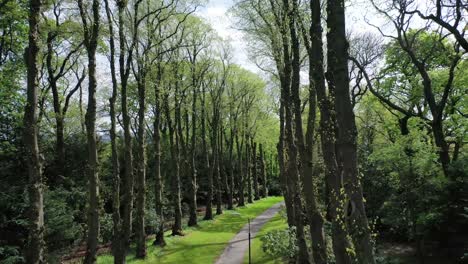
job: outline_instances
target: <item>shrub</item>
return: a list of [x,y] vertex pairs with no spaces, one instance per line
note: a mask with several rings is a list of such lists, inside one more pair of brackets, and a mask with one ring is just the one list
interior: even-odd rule
[[262,243],[262,248],[264,252],[273,256],[276,257],[293,258],[296,254],[298,250],[297,248],[296,241],[295,228],[294,227],[281,230],[277,230],[271,231],[267,233],[262,237],[260,239]]

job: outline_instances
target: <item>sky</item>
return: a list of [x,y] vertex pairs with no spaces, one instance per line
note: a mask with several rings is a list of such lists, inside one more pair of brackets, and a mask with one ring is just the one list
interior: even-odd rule
[[242,66],[247,69],[258,73],[258,68],[251,62],[248,59],[247,45],[244,41],[243,36],[243,32],[234,28],[233,25],[233,19],[228,16],[228,10],[235,2],[231,0],[211,0],[208,4],[198,9],[197,14],[206,20],[217,32],[223,39],[229,40],[233,48],[234,57],[233,57],[234,63],[242,65]]
[[[228,9],[234,4],[234,0],[211,0],[204,6],[198,9],[197,14],[206,20],[217,31],[218,35],[225,39],[230,40],[233,47],[234,55],[233,57],[234,63],[239,64],[245,68],[254,72],[259,73],[261,72],[254,63],[249,60],[248,55],[248,49],[243,37],[244,33],[234,28],[233,22],[234,20],[228,16]],[[365,19],[373,21],[380,25],[385,22],[381,18],[377,17],[368,0],[355,0],[351,1],[345,1],[349,4],[346,8],[346,21],[348,30],[352,30],[354,32],[364,32],[368,31],[378,33],[376,30],[366,24]]]

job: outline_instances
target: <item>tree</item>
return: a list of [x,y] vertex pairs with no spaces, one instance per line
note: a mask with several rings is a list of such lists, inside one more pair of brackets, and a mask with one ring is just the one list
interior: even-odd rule
[[260,170],[261,174],[260,176],[262,180],[263,186],[263,190],[262,194],[263,198],[264,198],[268,197],[268,193],[267,176],[265,160],[265,153],[263,149],[263,145],[261,144],[259,144],[260,158],[259,156],[260,162]]
[[25,155],[28,161],[28,174],[29,178],[28,185],[28,192],[30,203],[29,213],[30,217],[30,222],[28,240],[28,248],[26,256],[26,260],[30,263],[45,263],[44,252],[45,247],[43,238],[44,234],[43,186],[42,181],[42,167],[38,144],[37,115],[38,89],[38,64],[39,42],[39,24],[41,8],[41,1],[37,0],[29,1],[29,45],[25,52],[25,56],[27,67],[27,100],[23,122],[24,126],[23,134],[25,149]]
[[356,143],[357,133],[354,113],[352,107],[349,91],[348,58],[348,43],[346,39],[345,26],[344,1],[328,1],[327,10],[327,27],[330,29],[327,34],[327,62],[328,60],[327,79],[329,87],[335,97],[335,106],[337,125],[336,144],[339,172],[344,182],[344,188],[349,198],[350,205],[346,208],[348,211],[350,233],[353,239],[357,257],[360,263],[375,263],[369,225],[365,210],[361,184],[358,177],[357,160],[357,147]]
[[[70,104],[70,100],[80,87],[86,76],[84,68],[80,76],[78,77],[75,85],[70,89],[67,87],[59,87],[66,85],[61,85],[62,79],[68,80],[67,75],[72,71],[79,71],[79,61],[80,53],[83,43],[81,39],[74,39],[75,37],[66,32],[67,28],[75,28],[74,21],[69,17],[63,17],[63,3],[60,1],[52,3],[53,17],[51,20],[46,14],[43,14],[47,28],[46,47],[47,45],[46,58],[46,63],[48,83],[46,90],[50,89],[52,93],[54,114],[56,126],[56,162],[57,174],[55,179],[51,179],[51,183],[57,183],[65,180],[65,161],[66,155],[65,150],[64,121]],[[64,48],[65,52],[58,53],[57,51]],[[68,49],[66,41],[71,42]]]
[[[113,224],[113,232],[112,245],[113,255],[117,256],[122,247],[120,236],[121,225],[120,204],[120,185],[121,181],[120,176],[120,165],[117,147],[116,122],[117,124],[116,113],[116,103],[118,91],[118,84],[115,66],[115,38],[114,34],[113,18],[108,0],[104,0],[105,5],[109,35],[109,43],[110,53],[109,57],[112,83],[112,94],[109,99],[110,115],[111,125],[110,129],[112,164],[112,176],[113,182],[112,187],[113,191],[112,204],[113,216],[112,214]],[[115,258],[114,262],[122,261]]]
[[96,90],[97,86],[96,73],[96,53],[98,42],[100,19],[99,0],[93,0],[92,5],[92,19],[88,19],[88,12],[82,0],[78,0],[78,5],[82,21],[84,39],[88,60],[88,100],[86,116],[86,125],[88,152],[88,166],[87,170],[89,185],[89,199],[88,226],[87,249],[84,263],[95,263],[97,251],[99,231],[99,205],[100,201],[99,194],[98,159],[96,137],[97,137],[95,129],[96,125]]

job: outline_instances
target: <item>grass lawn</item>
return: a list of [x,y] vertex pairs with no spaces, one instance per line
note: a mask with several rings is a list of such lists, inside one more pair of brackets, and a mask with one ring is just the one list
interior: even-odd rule
[[[147,245],[147,256],[145,260],[136,259],[132,251],[127,257],[127,263],[149,263],[182,264],[186,263],[195,264],[206,264],[213,263],[222,252],[228,242],[247,222],[247,218],[254,218],[273,205],[283,200],[283,197],[271,197],[259,200],[252,204],[231,211],[225,210],[223,215],[217,216],[211,221],[200,221],[198,227],[190,228],[186,228],[184,231],[186,235],[182,237],[174,237],[170,236],[170,232],[166,232],[166,241],[167,245],[162,249],[152,245],[153,240],[148,240]],[[112,255],[103,255],[98,257],[97,263],[113,263],[113,259]]]
[[[262,243],[259,238],[268,232],[275,230],[279,230],[287,228],[287,224],[286,220],[281,217],[278,212],[271,220],[265,224],[257,234],[255,238],[252,240],[251,249],[252,263],[257,264],[282,264],[285,262],[281,258],[277,258],[270,255],[266,253],[262,250]],[[244,263],[248,263],[248,251],[244,257]]]

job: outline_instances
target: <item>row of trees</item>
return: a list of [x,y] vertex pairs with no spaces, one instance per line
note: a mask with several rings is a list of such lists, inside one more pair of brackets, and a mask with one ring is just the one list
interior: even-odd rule
[[[220,215],[225,204],[227,209],[245,205],[268,195],[268,186],[274,186],[277,162],[273,160],[274,141],[267,136],[276,129],[276,120],[268,105],[270,98],[265,94],[266,85],[258,76],[232,63],[231,46],[216,35],[208,25],[194,14],[199,4],[180,1],[125,0],[114,1],[74,1],[58,0],[45,3],[39,1],[19,2],[6,0],[5,5],[19,14],[29,14],[29,39],[19,39],[18,47],[9,46],[17,43],[2,42],[2,82],[7,76],[8,63],[22,62],[18,54],[26,45],[27,89],[23,125],[18,119],[6,120],[2,135],[14,148],[2,154],[6,165],[8,156],[23,153],[24,157],[5,171],[6,181],[19,186],[28,186],[29,192],[24,201],[28,224],[6,223],[5,230],[27,231],[29,237],[16,242],[7,240],[6,246],[15,245],[26,252],[26,263],[45,263],[53,250],[61,249],[66,243],[78,243],[86,237],[85,263],[95,263],[99,244],[111,240],[114,263],[124,263],[131,241],[136,243],[136,257],[144,258],[146,254],[146,238],[149,229],[156,233],[154,244],[164,246],[164,230],[170,220],[173,235],[183,235],[183,216],[187,214],[189,227],[197,225],[199,207],[205,207],[204,220],[213,219],[213,206]],[[14,181],[11,177],[27,162],[28,183]],[[20,104],[16,109],[5,109],[5,116],[21,113],[22,101],[4,102],[8,105]],[[8,30],[7,21],[1,32],[12,37],[18,29]],[[5,95],[21,96],[23,92],[19,86]],[[19,81],[25,76],[19,72],[13,76],[11,83]],[[19,213],[5,205],[7,214],[14,215]],[[86,224],[82,232],[73,230],[78,224]],[[25,144],[11,140],[21,134]],[[78,212],[86,208],[89,213],[84,217]],[[67,230],[68,237],[60,233],[60,226]],[[25,215],[20,212],[15,219],[24,219]],[[15,48],[4,54],[3,48]],[[60,225],[47,225],[56,220]],[[63,211],[57,211],[57,202]]]
[[[416,1],[369,2],[394,28],[388,33],[384,27],[368,23],[390,41],[371,34],[353,34],[346,31],[344,1],[269,1],[257,0],[253,1],[240,1],[233,7],[232,12],[252,43],[251,55],[264,71],[268,72],[280,88],[279,108],[280,132],[278,147],[281,184],[286,203],[289,226],[294,227],[298,247],[297,262],[310,263],[309,252],[311,247],[314,263],[327,263],[332,255],[337,263],[375,263],[375,242],[367,215],[364,196],[374,199],[369,202],[370,215],[382,233],[397,227],[407,230],[397,238],[416,242],[421,261],[424,261],[424,240],[444,241],[438,246],[461,250],[464,244],[452,240],[466,224],[463,207],[466,188],[466,172],[457,161],[463,149],[465,122],[461,121],[466,100],[461,97],[467,89],[466,74],[466,51],[461,48],[466,40],[463,36],[466,7],[461,1],[435,1],[436,14],[425,14]],[[393,158],[379,150],[402,145],[404,160],[409,160],[402,171],[391,170]],[[394,126],[400,127],[403,139],[390,139],[391,145],[372,140],[380,137],[375,130],[394,136]],[[404,213],[399,213],[399,223],[391,223],[391,213],[383,210],[390,204],[393,211],[397,210],[395,200],[405,204]],[[408,119],[420,119],[417,140],[409,131]],[[330,237],[333,253],[327,251],[327,237],[324,233],[325,222],[331,223]],[[410,185],[425,192],[431,190],[438,194],[428,197],[408,189]],[[391,196],[381,196],[386,187],[392,190]],[[308,86],[300,76],[308,71]],[[389,124],[385,117],[390,116],[399,122]],[[396,172],[399,184],[390,180]],[[424,210],[432,202],[436,208]],[[355,111],[362,122],[356,123]],[[373,177],[382,174],[381,182]],[[438,154],[430,159],[426,153]],[[427,132],[430,138],[420,136]]]

